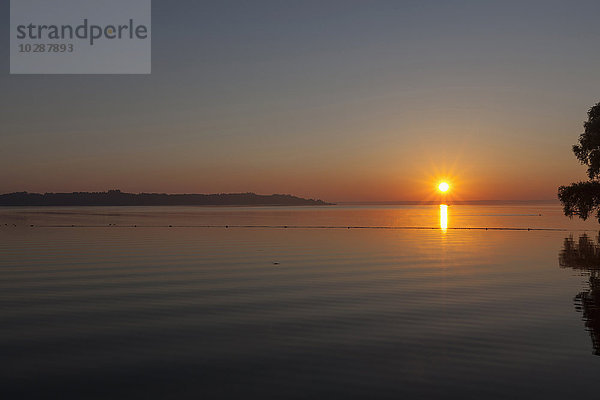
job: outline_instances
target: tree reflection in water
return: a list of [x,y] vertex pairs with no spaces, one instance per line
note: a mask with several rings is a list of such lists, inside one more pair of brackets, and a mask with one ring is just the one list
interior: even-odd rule
[[575,296],[574,300],[576,310],[582,313],[582,317],[585,322],[586,329],[589,331],[592,339],[595,355],[600,355],[600,234],[596,241],[592,240],[585,233],[578,238],[580,239],[576,243],[572,236],[565,238],[563,248],[559,255],[559,263],[562,268],[570,268],[580,271],[584,275],[589,277],[589,288]]

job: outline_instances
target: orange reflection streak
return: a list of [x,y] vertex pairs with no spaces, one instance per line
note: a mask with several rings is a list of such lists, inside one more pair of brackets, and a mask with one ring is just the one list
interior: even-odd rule
[[447,230],[448,224],[448,206],[444,204],[440,204],[440,229],[445,232]]

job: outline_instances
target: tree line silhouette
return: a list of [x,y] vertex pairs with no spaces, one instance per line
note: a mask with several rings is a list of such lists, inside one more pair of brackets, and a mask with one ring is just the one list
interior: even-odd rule
[[111,190],[104,192],[43,193],[45,194],[22,192],[10,193],[0,195],[0,206],[149,206],[202,205],[207,206],[211,205],[232,206],[286,206],[331,205],[321,200],[307,199],[285,194],[260,195],[253,193],[192,194],[126,193],[117,190]]

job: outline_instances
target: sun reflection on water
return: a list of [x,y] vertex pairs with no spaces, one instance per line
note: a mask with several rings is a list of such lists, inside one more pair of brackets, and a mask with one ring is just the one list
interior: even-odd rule
[[444,204],[440,204],[440,229],[445,232],[447,230],[448,224],[448,206]]

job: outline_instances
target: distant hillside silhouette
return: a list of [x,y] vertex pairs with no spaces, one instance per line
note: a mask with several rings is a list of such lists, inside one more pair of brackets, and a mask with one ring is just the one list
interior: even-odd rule
[[321,200],[307,199],[285,194],[261,195],[253,193],[209,194],[173,194],[143,193],[137,194],[120,192],[120,190],[110,190],[106,192],[45,193],[45,194],[22,192],[4,194],[0,195],[0,206],[150,206],[201,205],[210,206],[214,205],[229,206],[289,206],[332,205]]

